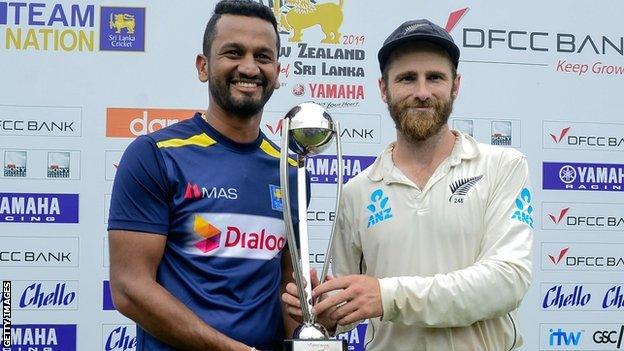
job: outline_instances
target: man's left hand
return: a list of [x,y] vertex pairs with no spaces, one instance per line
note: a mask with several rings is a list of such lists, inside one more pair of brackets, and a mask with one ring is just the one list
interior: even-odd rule
[[338,324],[345,325],[369,318],[380,317],[383,313],[379,283],[376,278],[365,275],[351,275],[332,279],[316,287],[313,291],[313,296],[315,298],[331,291],[342,290],[331,294],[313,307],[313,313],[319,315],[328,309],[338,305],[336,310],[331,313],[331,319],[338,320]]

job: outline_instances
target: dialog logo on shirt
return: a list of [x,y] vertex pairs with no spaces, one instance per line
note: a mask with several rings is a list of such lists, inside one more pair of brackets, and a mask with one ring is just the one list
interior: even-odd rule
[[376,189],[371,193],[370,197],[371,203],[366,207],[370,213],[367,227],[369,228],[383,221],[391,219],[393,217],[392,210],[389,203],[389,198],[385,196],[382,189]]
[[196,215],[194,221],[194,231],[205,239],[194,245],[204,253],[207,253],[212,251],[219,247],[220,243],[221,235],[221,231],[206,220],[200,216]]
[[526,224],[533,228],[533,219],[532,215],[533,213],[532,198],[532,194],[528,188],[524,188],[520,193],[519,197],[515,201],[516,210],[513,213],[511,219],[517,220]]
[[224,213],[215,214],[208,213],[194,215],[192,225],[194,233],[200,236],[201,240],[192,239],[187,249],[192,253],[208,256],[241,258],[270,260],[277,256],[286,244],[283,220],[279,218],[242,214]]
[[468,191],[481,179],[482,179],[483,175],[479,175],[474,177],[464,178],[458,180],[449,185],[450,190],[452,195],[448,198],[450,203],[463,203],[464,199],[467,195]]

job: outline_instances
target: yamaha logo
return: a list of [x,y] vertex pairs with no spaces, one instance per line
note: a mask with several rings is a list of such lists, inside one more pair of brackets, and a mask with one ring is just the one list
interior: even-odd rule
[[561,180],[562,181],[567,184],[573,183],[576,179],[577,176],[576,171],[573,166],[566,165],[561,168],[559,172],[559,176]]

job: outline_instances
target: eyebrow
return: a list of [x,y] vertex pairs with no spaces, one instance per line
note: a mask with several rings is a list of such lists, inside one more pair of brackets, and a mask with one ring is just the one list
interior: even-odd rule
[[[424,72],[424,75],[439,75],[445,77],[450,77],[450,74],[445,73],[444,71],[438,70],[429,70]],[[419,73],[415,71],[411,70],[406,70],[408,71],[404,71],[397,74],[396,77],[402,77],[412,75],[419,75]]]
[[[245,51],[246,47],[238,43],[234,42],[229,42],[231,43],[226,43],[221,46],[219,51],[221,51],[229,49],[236,49],[241,51]],[[253,48],[254,52],[269,53],[270,53],[275,56],[276,56],[276,54],[275,50],[267,46],[259,46],[261,47],[257,47]]]

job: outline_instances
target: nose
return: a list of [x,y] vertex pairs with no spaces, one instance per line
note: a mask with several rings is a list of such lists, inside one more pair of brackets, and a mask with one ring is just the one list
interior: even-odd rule
[[425,80],[419,80],[415,85],[412,94],[416,99],[423,101],[430,99],[432,95],[430,90]]
[[260,74],[260,69],[253,55],[246,55],[241,61],[238,67],[239,74],[249,77],[255,77]]

